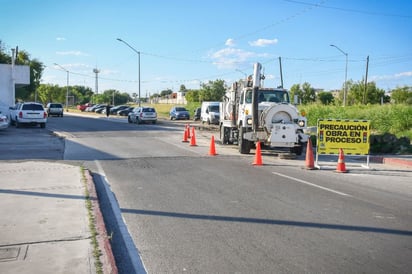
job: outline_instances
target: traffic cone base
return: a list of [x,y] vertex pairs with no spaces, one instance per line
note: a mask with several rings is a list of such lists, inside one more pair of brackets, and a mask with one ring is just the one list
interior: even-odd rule
[[190,146],[197,146],[196,141],[195,133],[195,129],[196,128],[192,127],[192,134],[190,142]]
[[257,142],[256,147],[255,159],[253,163],[253,165],[263,166],[261,165],[263,165],[262,160],[261,151],[261,147],[260,142]]
[[212,135],[210,144],[209,155],[213,156],[217,155],[215,147],[215,143],[214,136]]
[[339,154],[338,161],[337,165],[336,172],[341,173],[345,173],[347,172],[344,160],[344,154],[343,149],[339,149]]
[[313,150],[311,140],[309,137],[307,144],[306,155],[305,168],[308,170],[312,170],[316,169],[314,163],[314,161]]

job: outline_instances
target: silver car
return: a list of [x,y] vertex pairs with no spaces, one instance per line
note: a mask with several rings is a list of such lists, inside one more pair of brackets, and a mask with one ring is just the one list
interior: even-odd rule
[[133,109],[133,111],[128,114],[128,122],[131,123],[135,123],[139,124],[145,122],[150,122],[154,124],[157,122],[157,113],[154,107],[137,107]]

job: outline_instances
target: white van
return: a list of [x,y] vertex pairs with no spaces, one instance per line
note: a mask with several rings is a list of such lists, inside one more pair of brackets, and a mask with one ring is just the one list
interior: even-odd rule
[[214,102],[209,101],[205,102],[202,102],[201,111],[201,117],[200,119],[202,123],[206,122],[208,124],[219,124],[220,118],[220,112],[219,108],[220,102]]

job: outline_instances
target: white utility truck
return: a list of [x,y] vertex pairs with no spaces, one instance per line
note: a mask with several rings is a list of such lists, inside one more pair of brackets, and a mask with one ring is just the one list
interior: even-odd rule
[[241,80],[232,84],[226,93],[220,107],[220,137],[222,144],[238,144],[240,154],[246,154],[250,153],[250,149],[259,141],[264,146],[289,148],[291,153],[298,155],[302,155],[302,149],[308,140],[309,136],[304,133],[307,126],[307,119],[299,113],[295,106],[291,104],[288,91],[282,88],[265,88],[261,87],[261,80],[265,78],[261,73],[262,67],[260,63],[254,64],[254,73],[245,80]]

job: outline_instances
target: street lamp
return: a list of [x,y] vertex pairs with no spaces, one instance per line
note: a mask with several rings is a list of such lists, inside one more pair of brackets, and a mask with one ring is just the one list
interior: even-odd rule
[[245,76],[245,80],[247,80],[247,73],[244,72],[238,69],[236,69],[236,71],[241,73]]
[[60,65],[56,63],[53,64],[59,67],[63,70],[66,71],[67,75],[67,83],[66,98],[66,112],[68,112],[68,103],[69,87],[69,71]]
[[348,53],[345,52],[335,45],[332,44],[329,46],[334,47],[337,49],[346,56],[346,60],[345,73],[344,93],[343,102],[343,106],[347,105],[346,104],[347,88],[347,74],[348,58]]
[[138,51],[123,40],[119,38],[117,38],[117,40],[123,43],[129,47],[131,49],[138,54],[138,90],[139,104],[139,108],[141,105],[141,90],[140,73],[140,51]]

